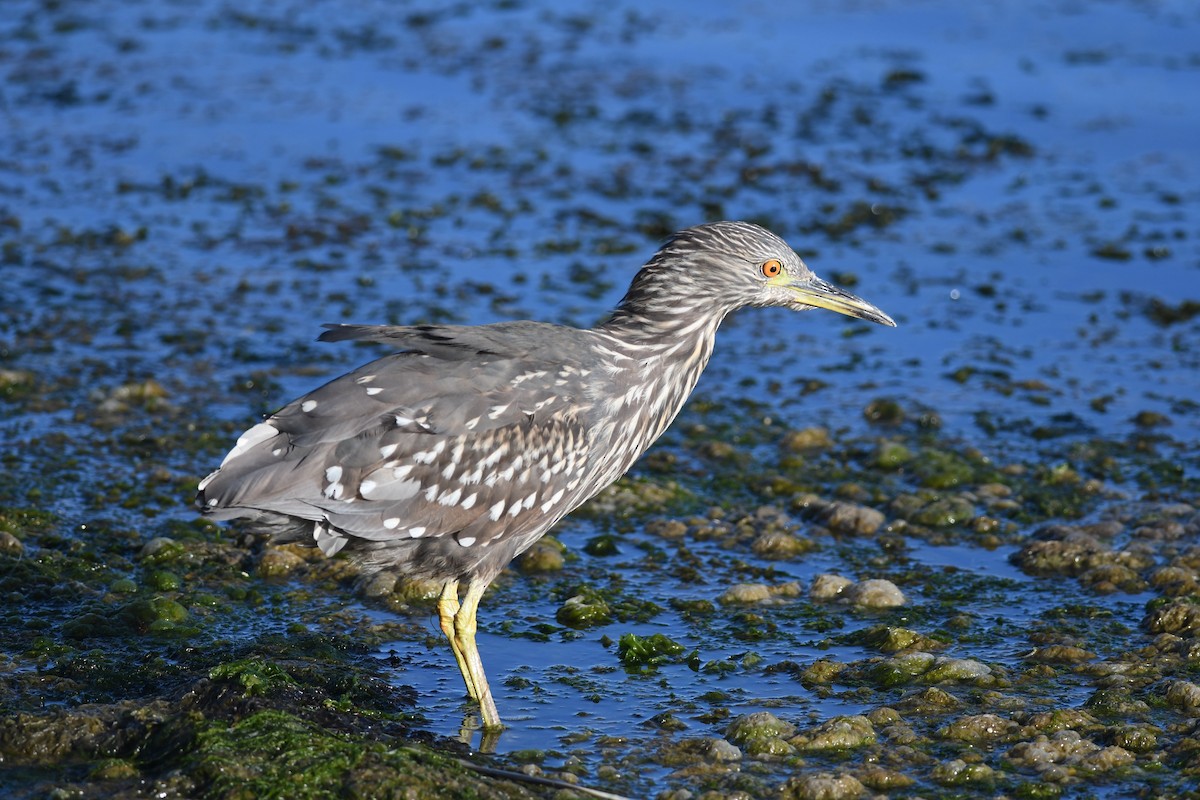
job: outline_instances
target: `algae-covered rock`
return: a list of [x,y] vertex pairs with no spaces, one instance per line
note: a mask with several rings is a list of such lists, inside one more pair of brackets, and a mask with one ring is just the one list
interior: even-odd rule
[[848,800],[861,797],[867,794],[867,789],[858,779],[848,774],[813,773],[795,776],[789,779],[782,788],[782,800]]
[[937,499],[921,508],[914,514],[910,518],[912,522],[930,527],[946,527],[968,523],[975,515],[975,505],[965,498],[954,496]]
[[934,781],[946,786],[957,786],[985,784],[994,781],[994,771],[988,765],[981,763],[973,763],[969,764],[961,759],[954,759],[937,765],[933,770],[931,776]]
[[604,600],[594,593],[574,595],[566,599],[556,613],[556,620],[565,626],[576,629],[583,629],[609,624],[612,620],[610,608]]
[[780,447],[786,451],[793,452],[802,452],[812,450],[827,449],[833,446],[833,441],[828,430],[823,427],[811,427],[799,430],[790,431],[781,439]]
[[895,704],[909,715],[917,715],[940,714],[958,710],[962,708],[963,702],[945,690],[937,687],[931,687],[907,696]]
[[257,568],[258,574],[265,578],[278,578],[285,577],[304,564],[304,559],[296,553],[288,549],[280,548],[269,548],[261,555]]
[[725,738],[736,745],[743,745],[754,739],[769,738],[786,738],[792,736],[795,732],[795,725],[780,719],[769,711],[762,711],[740,716],[734,719],[727,727],[725,733]]
[[992,669],[981,662],[972,659],[938,658],[932,667],[923,677],[929,682],[954,681],[968,681],[979,682],[992,678]]
[[886,792],[908,788],[915,783],[914,779],[897,770],[884,767],[868,767],[857,775],[863,785],[879,792]]
[[565,565],[564,547],[561,543],[549,537],[544,537],[519,556],[516,562],[517,569],[526,574],[541,574],[561,571]]
[[1076,646],[1068,645],[1050,645],[1037,648],[1025,656],[1028,660],[1043,663],[1063,663],[1067,664],[1084,662],[1095,658],[1095,654]]
[[750,546],[755,555],[763,558],[781,560],[790,559],[808,552],[814,549],[815,545],[809,540],[784,531],[767,531],[756,538]]
[[1050,736],[1038,735],[1033,740],[1016,744],[1004,755],[1008,761],[1019,767],[1042,771],[1060,763],[1077,763],[1086,756],[1099,751],[1100,747],[1090,740],[1084,738],[1077,731],[1063,730]]
[[836,749],[850,749],[872,744],[876,741],[876,735],[872,724],[865,716],[853,715],[832,718],[812,729],[806,730],[791,738],[789,742],[799,750],[806,751]]
[[912,630],[898,626],[876,625],[861,631],[850,638],[884,653],[893,653],[913,649],[927,652],[945,647],[942,643],[929,637]]
[[394,572],[387,570],[381,570],[369,576],[362,588],[362,593],[365,597],[372,598],[385,597],[393,593],[399,580],[399,576]]
[[873,456],[873,463],[881,469],[890,470],[898,469],[913,460],[914,456],[911,450],[902,443],[889,441],[884,441],[877,446]]
[[168,537],[155,537],[148,541],[142,548],[139,556],[143,563],[150,565],[155,565],[173,562],[185,556],[186,548],[180,543]]
[[1176,600],[1153,609],[1142,619],[1142,624],[1150,633],[1171,633],[1183,636],[1200,634],[1200,605],[1186,600]]
[[1165,698],[1168,704],[1189,712],[1200,711],[1200,685],[1185,680],[1177,680],[1169,683],[1165,694]]
[[1018,732],[1020,727],[1017,723],[994,714],[990,713],[966,716],[952,721],[938,731],[939,738],[965,742],[978,746],[985,746],[1007,740]]

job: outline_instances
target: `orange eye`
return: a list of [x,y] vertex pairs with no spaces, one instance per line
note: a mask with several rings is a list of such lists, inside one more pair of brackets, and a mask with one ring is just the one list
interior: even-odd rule
[[770,259],[762,264],[761,269],[763,275],[768,278],[773,278],[779,276],[782,271],[782,263],[776,259]]

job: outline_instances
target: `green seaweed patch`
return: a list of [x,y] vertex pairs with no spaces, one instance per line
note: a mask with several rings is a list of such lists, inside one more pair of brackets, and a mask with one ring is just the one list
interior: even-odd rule
[[185,771],[194,782],[199,794],[209,797],[259,799],[274,798],[325,798],[339,796],[382,797],[407,796],[496,798],[512,796],[513,786],[476,777],[452,759],[414,746],[393,747],[335,730],[279,710],[262,710],[230,725],[218,720],[199,727],[185,761]]
[[249,658],[218,665],[209,671],[209,678],[216,681],[223,680],[237,682],[242,688],[246,697],[269,693],[285,685],[295,685],[296,682],[289,673],[276,663],[253,658]]
[[684,656],[688,648],[661,633],[657,633],[644,637],[631,633],[622,634],[618,641],[617,654],[626,671],[635,674],[654,673],[662,664],[681,663],[690,659]]

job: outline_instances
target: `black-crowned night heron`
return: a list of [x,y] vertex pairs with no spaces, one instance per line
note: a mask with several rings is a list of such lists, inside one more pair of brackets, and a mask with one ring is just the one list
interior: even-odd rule
[[243,434],[218,469],[200,483],[198,503],[214,519],[248,517],[277,536],[317,546],[329,557],[342,551],[371,568],[385,568],[443,583],[437,611],[471,698],[479,702],[484,729],[499,729],[500,720],[476,645],[476,613],[484,590],[516,555],[526,550],[564,516],[621,476],[670,424],[696,384],[713,350],[716,330],[728,313],[743,307],[823,308],[891,326],[896,323],[878,308],[817,278],[786,243],[762,227],[743,222],[719,222],[686,229],[672,236],[635,277],[625,297],[608,319],[589,331],[526,320],[477,326],[332,326],[320,339],[374,341],[397,350],[298,398]]

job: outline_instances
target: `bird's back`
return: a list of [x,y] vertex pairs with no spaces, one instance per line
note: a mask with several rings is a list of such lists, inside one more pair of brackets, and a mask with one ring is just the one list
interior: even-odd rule
[[591,339],[589,332],[540,323],[518,322],[474,327],[446,326],[391,327],[337,326],[322,336],[327,340],[364,340],[388,343],[400,351],[371,362],[294,401],[244,434],[217,470],[201,483],[198,503],[213,518],[250,517],[269,527],[308,532],[328,555],[350,544],[384,562],[409,561],[408,571],[435,575],[452,568],[467,571],[499,542],[495,558],[510,558],[596,490],[584,481],[593,444],[589,436]]

